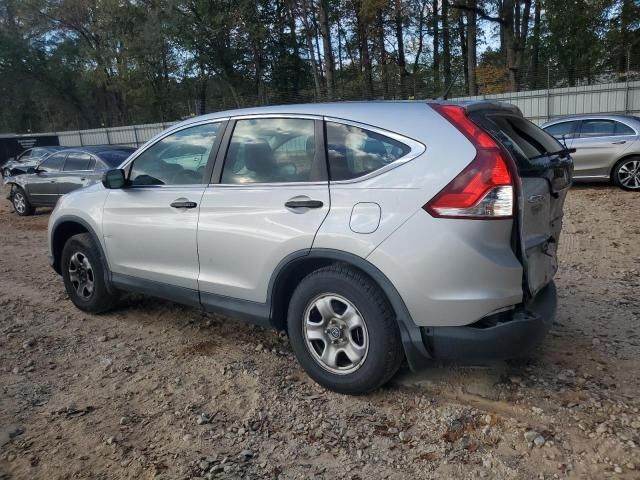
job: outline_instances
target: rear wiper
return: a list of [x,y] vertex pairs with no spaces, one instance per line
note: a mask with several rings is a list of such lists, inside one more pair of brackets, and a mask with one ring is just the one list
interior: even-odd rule
[[560,158],[565,157],[569,154],[577,152],[575,148],[565,148],[558,151],[552,152],[546,152],[542,154],[534,156],[529,158],[529,160],[533,160],[545,157],[558,156],[560,156]]

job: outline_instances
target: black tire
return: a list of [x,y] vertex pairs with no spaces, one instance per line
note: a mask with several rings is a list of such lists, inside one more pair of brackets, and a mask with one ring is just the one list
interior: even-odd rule
[[612,171],[612,177],[613,183],[622,189],[628,191],[640,191],[640,177],[636,176],[626,183],[625,185],[623,177],[629,178],[627,174],[621,177],[621,169],[624,167],[629,168],[629,164],[633,162],[639,162],[635,164],[640,167],[640,156],[633,156],[622,159],[616,163]]
[[34,214],[35,209],[29,201],[28,197],[22,188],[16,186],[12,195],[12,203],[15,211],[18,215],[23,216],[29,216]]
[[[91,313],[100,313],[112,309],[118,302],[118,295],[110,293],[105,280],[105,267],[101,257],[100,252],[90,234],[82,233],[71,237],[64,245],[61,258],[61,271],[66,291],[73,303],[81,310]],[[82,283],[78,278],[78,274],[85,280],[90,280],[91,286],[91,291],[85,288],[82,293],[79,292]],[[78,263],[82,263],[86,258],[89,269],[85,266],[81,269],[77,268]],[[76,272],[76,277],[72,278],[72,269]],[[84,277],[81,276],[84,269]]]
[[[339,264],[326,267],[313,272],[303,279],[294,291],[289,305],[287,321],[290,344],[300,364],[313,380],[326,388],[343,394],[364,394],[376,389],[389,381],[399,368],[404,357],[400,335],[394,313],[386,297],[379,287],[368,277],[348,266]],[[368,351],[355,371],[341,374],[328,371],[312,353],[306,339],[304,330],[305,314],[316,299],[321,298],[324,294],[341,296],[353,305],[366,325],[368,341]]]

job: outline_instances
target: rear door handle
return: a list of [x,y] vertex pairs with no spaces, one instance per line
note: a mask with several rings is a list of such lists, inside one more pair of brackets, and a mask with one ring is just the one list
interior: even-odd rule
[[195,202],[179,200],[177,200],[170,204],[170,206],[174,208],[187,209],[191,209],[197,207],[197,203]]
[[626,140],[624,140],[620,141],[612,142],[613,145],[618,145],[625,144],[626,142]]
[[285,207],[294,209],[303,208],[319,208],[323,207],[323,202],[318,200],[313,200],[290,200],[285,203]]

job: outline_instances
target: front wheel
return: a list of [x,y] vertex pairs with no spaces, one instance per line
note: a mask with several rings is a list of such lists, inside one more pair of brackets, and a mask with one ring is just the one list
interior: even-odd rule
[[105,279],[105,268],[101,259],[99,251],[90,234],[85,233],[72,236],[64,246],[61,259],[61,269],[65,288],[72,302],[81,310],[92,313],[99,313],[109,310],[117,304],[118,296],[109,292]]
[[614,168],[613,175],[615,184],[624,190],[635,191],[640,191],[640,156],[633,156],[619,161]]
[[12,195],[12,202],[14,209],[18,215],[23,216],[28,216],[33,215],[35,210],[29,201],[27,196],[25,192],[20,188],[16,188]]
[[289,307],[287,323],[291,346],[300,364],[315,381],[325,387],[340,393],[361,394],[374,390],[388,381],[397,371],[403,359],[403,351],[395,316],[384,294],[372,280],[356,270],[344,265],[334,265],[317,270],[303,279],[294,292]]

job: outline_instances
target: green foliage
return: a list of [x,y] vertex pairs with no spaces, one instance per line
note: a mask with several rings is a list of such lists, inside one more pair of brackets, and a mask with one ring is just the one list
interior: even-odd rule
[[[204,112],[252,105],[340,99],[379,98],[426,98],[441,95],[446,78],[456,79],[451,95],[467,93],[468,62],[465,53],[469,4],[477,8],[477,31],[495,33],[477,64],[477,82],[481,94],[512,89],[504,46],[497,47],[502,1],[449,2],[443,11],[443,0],[179,0],[0,0],[0,131],[15,132],[59,130],[175,120]],[[636,0],[538,0],[543,17],[536,28],[528,28],[517,88],[571,85],[597,80],[599,72],[609,68],[624,76],[627,68],[640,68],[640,6]],[[442,41],[436,57],[431,48],[434,28],[448,33],[446,53]],[[515,2],[516,11],[525,11],[527,2]],[[331,45],[332,56],[325,55],[325,45]],[[438,68],[434,68],[434,58],[440,60]],[[322,5],[327,15],[319,14]]]

